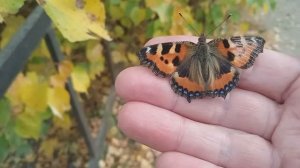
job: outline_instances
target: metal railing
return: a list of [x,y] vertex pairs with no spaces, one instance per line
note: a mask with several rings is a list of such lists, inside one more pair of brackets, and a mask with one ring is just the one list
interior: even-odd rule
[[[2,98],[12,82],[17,75],[23,68],[30,55],[40,42],[44,38],[53,61],[57,63],[63,60],[63,55],[60,49],[60,45],[51,26],[51,21],[45,13],[41,7],[36,7],[17,33],[14,36],[4,49],[0,53],[0,98]],[[87,118],[85,117],[83,109],[74,90],[71,80],[67,80],[66,87],[70,95],[71,101],[72,111],[87,145],[90,157],[89,166],[93,168],[100,167],[98,163],[100,159],[103,155],[105,144],[105,138],[109,123],[107,121],[108,114],[104,114],[104,119],[97,137],[94,140],[91,136],[91,130],[88,123]],[[106,113],[111,111],[112,103],[108,103],[105,108]],[[115,94],[112,87],[112,91],[107,100],[114,99]]]

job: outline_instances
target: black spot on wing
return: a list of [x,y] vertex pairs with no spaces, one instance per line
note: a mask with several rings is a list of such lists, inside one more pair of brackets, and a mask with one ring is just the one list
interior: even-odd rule
[[189,68],[185,66],[180,66],[177,71],[180,78],[181,77],[189,77]]
[[217,58],[218,60],[218,64],[219,62],[220,71],[218,75],[217,73],[217,77],[221,77],[222,74],[226,74],[231,72],[231,68],[232,66],[229,62],[219,58]]
[[139,57],[147,55],[146,54],[147,48],[145,47],[146,48],[142,48],[137,55],[139,56]]
[[233,61],[235,57],[235,56],[232,52],[228,51],[227,53],[227,57],[229,61]]
[[230,40],[238,47],[243,47],[243,45],[241,41],[241,37],[239,36],[233,36],[235,37],[231,37]]
[[173,43],[162,43],[162,48],[161,55],[168,54],[170,50],[170,49],[173,45]]
[[164,60],[164,63],[167,64],[170,62],[168,60]]
[[179,57],[177,56],[172,60],[172,64],[175,66],[178,66],[180,63]]
[[150,49],[149,53],[153,55],[156,55],[157,51],[157,46],[159,45],[153,45],[148,47],[150,47]]
[[225,48],[229,48],[230,47],[229,43],[227,39],[223,39],[223,43]]
[[241,37],[239,36],[233,36],[235,37],[231,37],[230,40],[235,43],[241,43]]
[[228,62],[222,61],[220,64],[220,72],[221,74],[225,74],[231,72],[231,66]]
[[181,44],[177,43],[175,47],[175,52],[178,53],[179,53],[181,48]]

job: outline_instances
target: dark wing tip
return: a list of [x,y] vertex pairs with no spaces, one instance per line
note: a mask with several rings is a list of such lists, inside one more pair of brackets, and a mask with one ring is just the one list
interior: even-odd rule
[[160,70],[159,69],[156,65],[155,62],[152,61],[147,58],[147,49],[149,48],[145,47],[141,49],[137,54],[138,57],[140,61],[140,64],[145,66],[151,69],[152,71],[156,76],[163,77],[163,78],[167,76],[168,75],[164,72]]

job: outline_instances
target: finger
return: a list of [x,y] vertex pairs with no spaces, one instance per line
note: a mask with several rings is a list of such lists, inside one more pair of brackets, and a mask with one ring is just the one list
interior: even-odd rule
[[[300,74],[300,64],[299,60],[285,55],[280,53],[265,49],[263,53],[259,55],[255,62],[254,66],[242,72],[239,84],[238,86],[244,89],[257,92],[277,101],[278,102],[283,102],[285,99],[285,93],[292,84],[297,78]],[[192,36],[166,36],[164,37],[160,37],[154,38],[147,42],[146,45],[156,44],[158,43],[176,41],[191,41],[196,43],[198,41],[198,37]]]
[[238,168],[242,167],[253,168],[261,167],[270,168],[275,161],[274,160],[275,156],[269,143],[263,139],[253,134],[248,134],[243,132],[212,125],[198,123],[183,117],[167,110],[149,104],[138,102],[129,102],[123,107],[118,116],[118,125],[126,135],[132,138],[157,150],[164,152],[171,151],[175,151],[198,158],[219,166],[223,167]]
[[186,99],[174,93],[171,88],[168,80],[154,76],[147,68],[141,67],[131,67],[121,72],[117,77],[115,85],[118,95],[125,99],[127,101],[137,101],[146,102],[175,112],[181,115],[196,121],[223,126],[255,134],[263,137],[269,140],[279,120],[280,116],[281,106],[269,99],[257,93],[238,89],[232,90],[225,100],[222,98],[214,98],[198,99],[194,100],[189,104]]
[[163,153],[157,158],[156,163],[156,168],[200,168],[222,168],[218,166],[204,160],[199,159],[192,156],[181,153],[175,152],[165,152],[167,153]]

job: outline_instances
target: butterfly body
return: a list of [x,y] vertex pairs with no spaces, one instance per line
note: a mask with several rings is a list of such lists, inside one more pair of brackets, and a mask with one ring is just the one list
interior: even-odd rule
[[202,33],[196,44],[188,41],[174,42],[164,43],[152,45],[145,47],[139,51],[138,56],[142,65],[145,65],[151,68],[155,75],[163,77],[169,77],[171,86],[174,92],[186,98],[189,103],[194,98],[213,97],[225,97],[232,89],[236,87],[239,79],[239,73],[237,68],[245,69],[253,65],[255,59],[263,50],[263,46],[265,42],[263,38],[254,36],[240,36],[232,37],[229,39],[216,39],[206,43],[206,37]]

